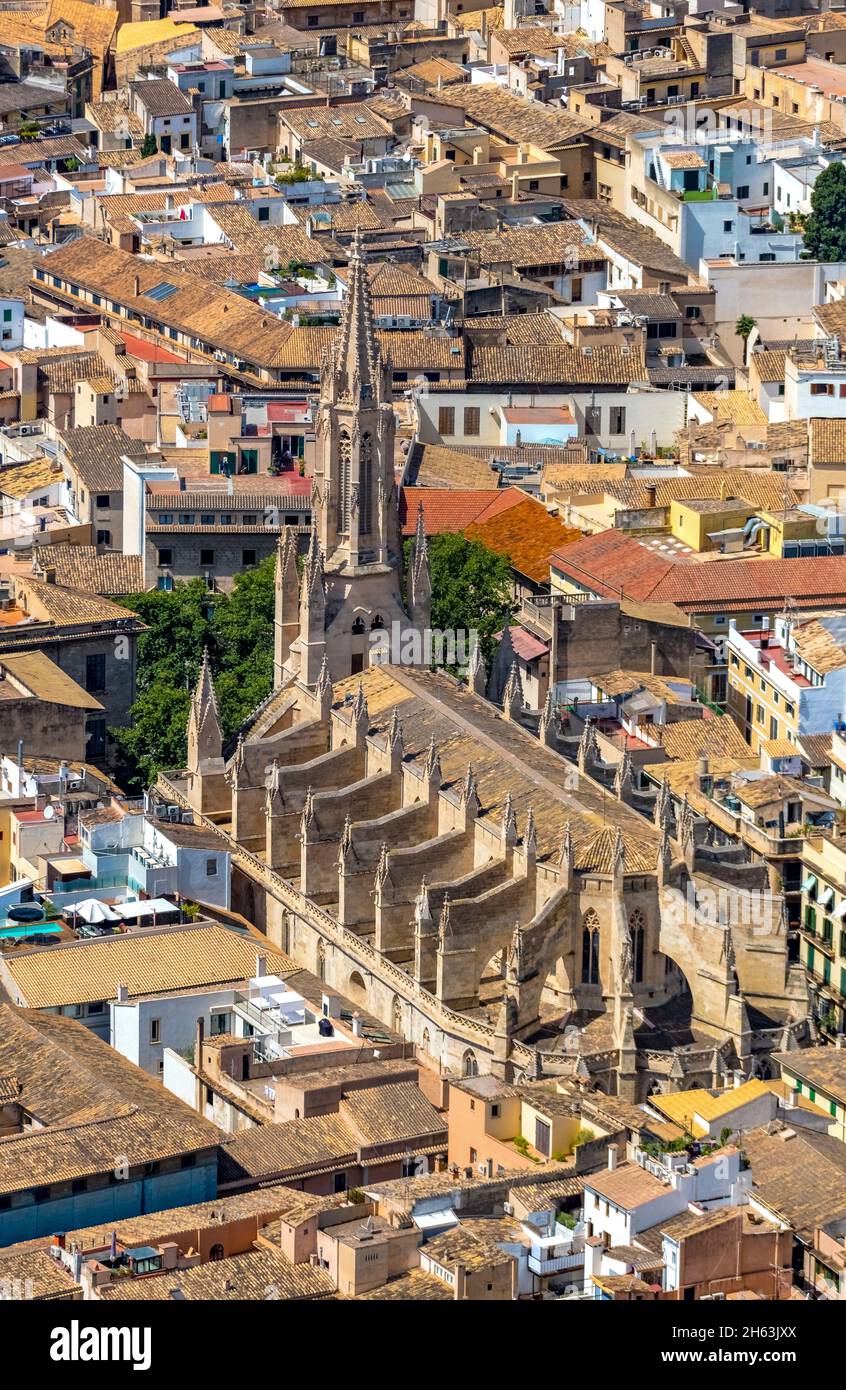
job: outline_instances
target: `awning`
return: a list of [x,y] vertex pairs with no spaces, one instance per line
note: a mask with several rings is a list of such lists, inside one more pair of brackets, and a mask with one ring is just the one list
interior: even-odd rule
[[846,914],[846,897],[833,911],[831,915],[835,919],[841,920]]
[[817,882],[816,876],[812,874],[808,874],[801,884],[801,892],[809,892],[816,886]]
[[826,887],[818,899],[819,905],[825,907],[829,906],[834,900],[834,890],[830,887]]
[[92,898],[76,903],[71,910],[74,914],[80,917],[86,922],[90,924],[106,922],[114,922],[120,920],[119,916],[105,903],[97,899]]
[[179,913],[180,909],[177,905],[163,898],[158,898],[147,900],[132,900],[115,905],[115,911],[122,920],[131,920],[153,918],[159,915]]

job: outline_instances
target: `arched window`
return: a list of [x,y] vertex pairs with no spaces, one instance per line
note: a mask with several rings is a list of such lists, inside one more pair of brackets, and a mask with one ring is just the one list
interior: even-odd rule
[[392,1007],[392,1027],[395,1032],[402,1035],[402,1003],[398,996],[394,996]]
[[645,919],[640,909],[635,909],[629,916],[629,927],[631,935],[634,966],[634,976],[635,982],[639,983],[643,981],[644,965],[645,933]]
[[351,443],[348,431],[342,430],[339,438],[338,461],[339,466],[338,471],[338,530],[345,535],[349,531],[350,517],[350,479],[351,457]]
[[353,635],[362,635],[365,631],[365,625],[363,620],[360,616],[355,618],[352,624],[351,631]]
[[462,1076],[466,1078],[470,1077],[474,1077],[478,1075],[478,1063],[474,1053],[470,1048],[463,1054],[462,1065]]
[[430,1034],[428,1028],[424,1028],[422,1036],[421,1045],[424,1051],[428,1054],[430,1050]]
[[599,920],[595,911],[591,909],[583,916],[582,927],[582,955],[581,982],[587,984],[599,984]]
[[215,1244],[211,1247],[209,1257],[211,1261],[219,1261],[223,1260],[225,1255],[224,1246],[221,1244]]
[[361,440],[359,454],[360,497],[360,528],[362,536],[370,534],[372,527],[372,502],[373,498],[372,475],[372,437],[369,432],[365,432]]
[[370,625],[372,630],[380,630],[384,629],[384,620],[382,615],[377,613],[374,617]]
[[321,939],[319,942],[317,952],[317,972],[320,980],[324,982],[325,976],[325,963],[326,949],[325,942]]

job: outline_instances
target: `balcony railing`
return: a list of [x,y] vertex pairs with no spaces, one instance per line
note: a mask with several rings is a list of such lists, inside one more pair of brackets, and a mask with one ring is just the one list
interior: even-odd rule
[[539,1276],[548,1276],[569,1269],[578,1268],[584,1264],[584,1251],[571,1254],[549,1258],[539,1258],[531,1253],[528,1258],[528,1265],[531,1272]]

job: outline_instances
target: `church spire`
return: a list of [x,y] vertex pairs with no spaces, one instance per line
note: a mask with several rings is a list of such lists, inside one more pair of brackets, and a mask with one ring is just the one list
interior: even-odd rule
[[299,629],[299,606],[297,565],[296,561],[297,549],[295,534],[291,528],[286,527],[277,547],[275,573],[274,660],[274,687],[279,685],[284,678],[284,669],[289,658],[292,642],[296,639]]
[[430,623],[432,588],[429,564],[428,543],[425,526],[424,506],[421,500],[419,505],[409,575],[410,616],[413,624],[420,628],[427,628]]
[[375,337],[370,284],[362,254],[361,233],[357,227],[353,237],[352,252],[348,265],[349,277],[340,328],[330,356],[330,365],[334,382],[333,391],[335,399],[357,402],[380,401],[385,398],[383,365]]
[[208,650],[204,649],[197,683],[191,698],[188,725],[188,766],[195,771],[210,760],[221,758],[223,738],[214,683],[209,660]]

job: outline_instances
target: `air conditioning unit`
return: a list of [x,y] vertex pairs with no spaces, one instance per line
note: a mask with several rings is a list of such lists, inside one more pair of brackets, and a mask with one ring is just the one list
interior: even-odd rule
[[514,1208],[512,1203],[508,1202],[503,1202],[503,1214],[507,1216],[514,1216]]
[[477,1164],[477,1169],[478,1173],[482,1176],[487,1176],[487,1165],[485,1161],[479,1161]]
[[193,812],[189,810],[182,812],[181,820],[183,824],[193,824]]
[[180,822],[182,815],[181,808],[177,806],[170,806],[168,809],[168,820],[172,822]]

